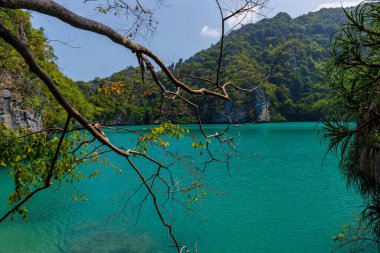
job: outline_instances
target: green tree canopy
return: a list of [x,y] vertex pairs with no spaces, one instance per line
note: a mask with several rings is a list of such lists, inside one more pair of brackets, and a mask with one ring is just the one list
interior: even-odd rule
[[[330,116],[331,122],[325,122],[327,131],[326,136],[330,141],[329,149],[340,152],[340,166],[349,183],[358,188],[368,203],[360,219],[360,226],[350,231],[361,231],[349,238],[342,240],[344,245],[351,241],[364,244],[379,244],[380,234],[380,184],[380,72],[380,1],[365,1],[353,10],[345,13],[349,22],[337,32],[332,42],[333,48],[333,56],[329,66],[329,74],[331,78]],[[364,236],[359,234],[363,231],[367,232]]]

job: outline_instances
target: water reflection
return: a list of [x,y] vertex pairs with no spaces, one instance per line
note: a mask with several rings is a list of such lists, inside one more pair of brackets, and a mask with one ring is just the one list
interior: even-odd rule
[[72,253],[149,253],[154,252],[154,244],[152,238],[146,234],[139,235],[135,236],[129,235],[115,231],[95,232],[88,231],[83,235],[78,237],[69,242],[67,249],[63,252]]

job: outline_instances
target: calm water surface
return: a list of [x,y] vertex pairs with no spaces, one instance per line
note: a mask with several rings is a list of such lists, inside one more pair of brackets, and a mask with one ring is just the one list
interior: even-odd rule
[[[175,204],[174,230],[179,241],[193,248],[197,247],[199,253],[264,252],[316,252],[330,252],[335,248],[331,238],[338,233],[343,225],[351,222],[353,215],[360,211],[361,203],[360,197],[352,190],[347,190],[345,182],[337,168],[337,159],[331,155],[324,157],[324,146],[320,139],[322,129],[314,123],[283,123],[279,124],[267,124],[245,125],[232,130],[237,136],[238,154],[230,162],[231,179],[225,166],[216,163],[209,167],[205,175],[198,175],[204,184],[207,195],[194,205],[184,207]],[[88,202],[71,202],[73,188],[63,185],[37,195],[29,204],[30,222],[24,222],[17,218],[13,221],[0,225],[0,253],[17,252],[125,252],[129,253],[176,252],[168,247],[170,241],[156,214],[152,209],[149,198],[144,205],[139,216],[135,207],[145,192],[141,192],[125,207],[128,197],[138,185],[135,177],[118,157],[109,157],[123,171],[120,175],[113,168],[103,168],[98,164],[86,165],[85,170],[101,169],[101,176],[78,184],[76,189],[87,194]],[[11,190],[12,186],[5,171],[0,171],[0,184],[3,189],[0,194],[1,204],[6,201],[5,189]],[[108,132],[109,138],[120,144],[128,143],[132,137],[126,132]],[[191,154],[192,147],[187,143],[173,143],[170,147],[175,151]],[[188,156],[182,166],[200,160],[195,156]],[[220,130],[221,126],[206,126],[210,133]],[[0,210],[5,211],[7,206],[2,204]]]

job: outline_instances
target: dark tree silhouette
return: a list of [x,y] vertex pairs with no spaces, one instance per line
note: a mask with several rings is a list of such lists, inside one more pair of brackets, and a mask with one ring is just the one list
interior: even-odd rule
[[367,1],[362,3],[352,11],[346,11],[347,24],[335,34],[332,41],[333,51],[333,57],[329,67],[329,74],[331,78],[331,86],[332,94],[330,99],[331,111],[331,121],[324,123],[327,130],[326,137],[330,140],[329,151],[333,150],[340,154],[340,166],[347,178],[349,184],[358,188],[367,203],[367,205],[358,221],[358,228],[350,229],[351,238],[347,236],[336,237],[342,242],[341,246],[349,245],[360,250],[368,246],[379,245],[380,233],[380,141],[380,103],[379,99],[380,85],[380,52],[379,48],[380,42],[380,1]]

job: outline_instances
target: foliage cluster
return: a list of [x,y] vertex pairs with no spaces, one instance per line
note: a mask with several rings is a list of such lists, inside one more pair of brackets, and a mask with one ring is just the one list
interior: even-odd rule
[[99,109],[97,115],[95,115],[95,120],[99,122],[113,124],[127,124],[131,125],[152,124],[159,118],[159,109],[160,97],[155,84],[148,80],[143,82],[141,78],[141,72],[139,69],[130,67],[107,78],[102,79],[98,78],[89,83],[77,82],[89,102]]
[[[34,135],[25,129],[18,129],[17,131],[10,129],[3,123],[0,127],[0,144],[1,148],[0,157],[0,170],[7,170],[9,176],[13,177],[14,186],[14,190],[9,196],[7,204],[12,207],[28,196],[34,191],[39,188],[44,187],[49,173],[53,157],[59,141],[59,135],[53,135],[47,131],[42,131]],[[78,167],[83,162],[97,162],[99,159],[99,155],[96,150],[92,150],[86,142],[87,137],[85,132],[75,131],[70,134],[69,138],[64,138],[57,162],[55,163],[53,176],[51,182],[52,184],[61,182],[72,183],[82,180],[86,177]],[[24,206],[17,211],[23,215],[24,219],[27,219],[27,208]],[[81,198],[85,200],[84,195],[74,191],[73,199]],[[90,178],[97,175],[98,171],[94,171],[88,176]],[[61,132],[57,130],[57,133]]]

